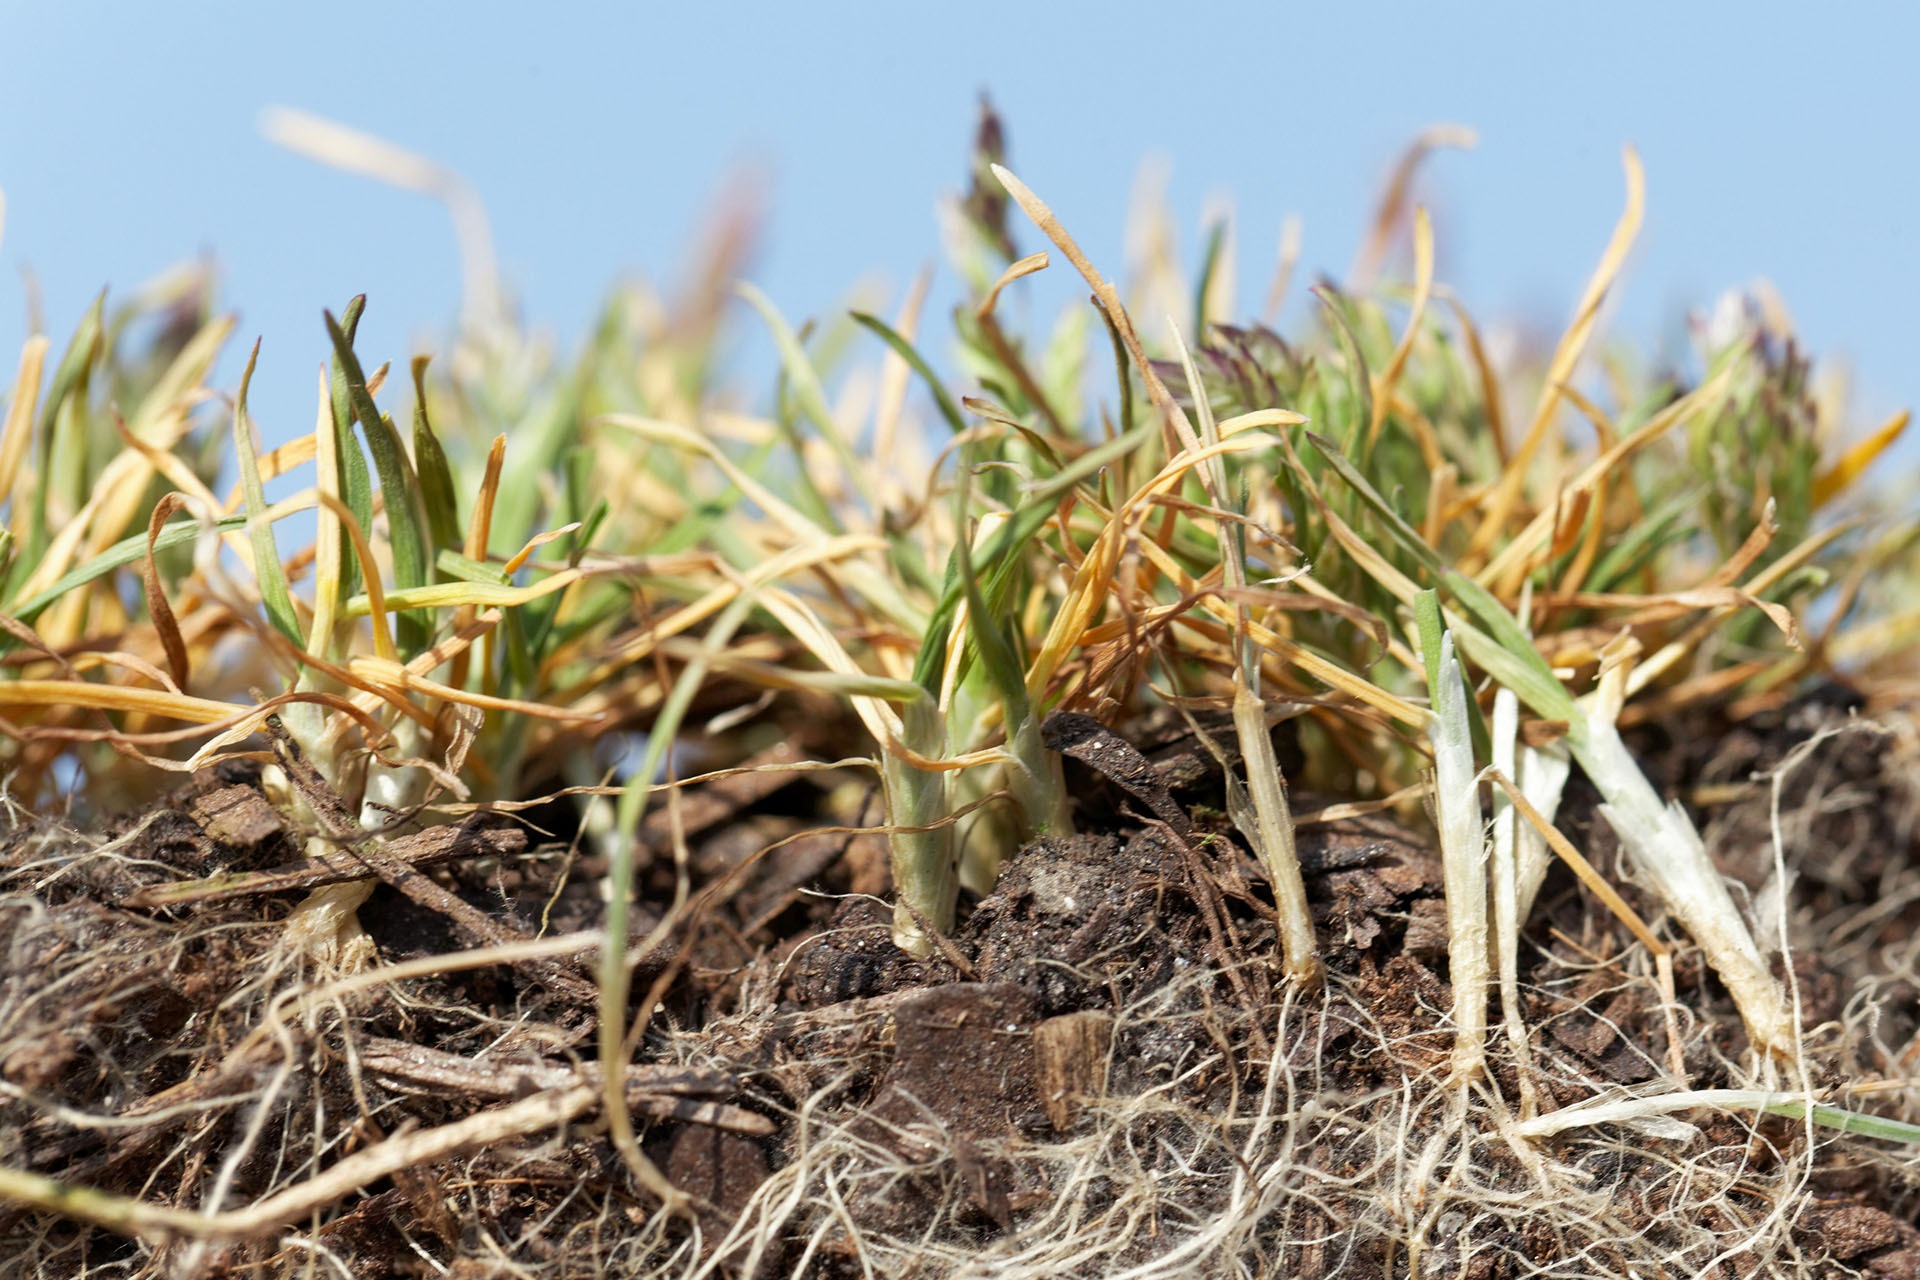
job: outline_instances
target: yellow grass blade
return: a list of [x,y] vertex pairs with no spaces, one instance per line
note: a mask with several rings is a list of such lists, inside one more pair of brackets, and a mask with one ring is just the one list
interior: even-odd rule
[[1622,151],[1627,185],[1626,207],[1547,370],[1546,381],[1527,432],[1517,446],[1501,480],[1495,488],[1468,550],[1468,555],[1484,555],[1507,524],[1525,481],[1528,468],[1546,436],[1566,384],[1570,381],[1595,328],[1600,307],[1626,259],[1639,232],[1644,212],[1644,172],[1636,151],[1629,146]]
[[454,582],[357,594],[346,601],[341,613],[342,618],[368,617],[376,609],[391,611],[420,608],[509,607],[526,603],[564,589],[587,576],[581,570],[563,570],[525,586],[496,583]]
[[1430,218],[1426,209],[1422,207],[1416,211],[1414,234],[1416,269],[1415,291],[1406,327],[1386,366],[1375,378],[1372,397],[1373,411],[1367,434],[1367,448],[1371,450],[1385,421],[1393,395],[1419,333],[1431,290],[1434,265],[1433,237]]
[[[1675,426],[1711,405],[1727,389],[1733,366],[1728,366],[1686,395],[1667,406],[1641,426],[1598,455],[1574,477],[1562,485],[1562,494],[1591,489],[1628,457]],[[1533,567],[1534,557],[1550,547],[1558,513],[1552,505],[1546,506],[1473,578],[1505,599],[1517,594],[1519,582]],[[1516,474],[1511,466],[1506,475]]]
[[173,692],[86,681],[29,679],[0,682],[0,708],[35,707],[71,708],[84,707],[113,711],[128,711],[199,724],[221,723],[244,709],[231,703],[193,697]]
[[1155,371],[1114,286],[1103,278],[1046,204],[1002,165],[991,165],[992,172],[1035,225],[1060,249],[1096,294],[1134,362],[1134,370],[1143,380],[1151,402],[1162,415],[1168,456],[1199,446],[1193,427]]
[[[1813,501],[1816,506],[1824,506],[1861,474],[1902,435],[1910,420],[1910,412],[1902,409],[1868,437],[1849,448],[1839,461],[1818,476],[1813,489]],[[4,486],[0,484],[0,492],[4,492]]]
[[[24,515],[27,504],[18,500],[12,492],[30,441],[44,362],[49,343],[45,335],[35,335],[23,345],[16,379],[4,427],[0,427],[0,500],[12,503],[10,514],[16,522]],[[22,537],[23,528],[14,532]]]
[[1152,509],[1149,497],[1172,490],[1193,469],[1226,454],[1273,447],[1275,438],[1260,433],[1243,433],[1206,448],[1177,452],[1161,472],[1127,499],[1106,524],[1075,575],[1066,596],[1028,669],[1028,696],[1039,704],[1049,682],[1107,600],[1125,543]]

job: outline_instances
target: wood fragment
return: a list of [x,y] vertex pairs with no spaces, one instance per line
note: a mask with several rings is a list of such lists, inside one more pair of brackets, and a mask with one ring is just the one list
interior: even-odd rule
[[1056,1132],[1070,1132],[1085,1102],[1103,1097],[1107,1089],[1109,1057],[1113,1032],[1113,1016],[1101,1010],[1086,1010],[1050,1018],[1036,1025],[1033,1032],[1034,1071],[1042,1102]]

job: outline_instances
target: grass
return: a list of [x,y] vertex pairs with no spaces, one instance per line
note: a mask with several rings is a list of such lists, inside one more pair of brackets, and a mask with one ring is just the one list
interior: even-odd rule
[[[500,316],[483,217],[456,179],[412,156],[312,119],[280,116],[274,135],[333,163],[444,196],[457,206],[472,295],[454,352],[399,379],[355,345],[359,297],[311,335],[328,360],[312,432],[263,452],[246,406],[257,342],[231,401],[206,380],[234,330],[193,275],[117,309],[98,301],[55,361],[44,336],[25,344],[0,437],[1,728],[11,797],[44,808],[63,792],[97,812],[227,758],[266,758],[268,787],[319,857],[343,838],[260,738],[274,713],[365,839],[377,843],[418,817],[560,790],[616,807],[585,836],[605,858],[608,911],[599,967],[601,1106],[634,1176],[670,1205],[679,1196],[641,1150],[619,1081],[650,1014],[631,1015],[633,966],[698,908],[680,846],[676,895],[648,936],[629,937],[640,827],[689,749],[763,746],[797,716],[819,717],[861,754],[884,800],[899,947],[924,959],[953,931],[962,888],[981,894],[1022,843],[1073,831],[1073,807],[1040,726],[1059,709],[1127,725],[1157,707],[1230,712],[1242,766],[1229,776],[1229,821],[1257,857],[1278,919],[1279,971],[1303,993],[1323,978],[1297,855],[1290,786],[1415,815],[1430,794],[1448,870],[1457,1085],[1483,1076],[1490,998],[1517,1054],[1529,1041],[1513,982],[1515,948],[1545,871],[1551,820],[1572,760],[1594,781],[1634,866],[1674,925],[1660,946],[1696,945],[1735,997],[1746,1026],[1754,1091],[1689,1095],[1687,1104],[1759,1107],[1904,1140],[1778,1093],[1801,1079],[1791,1003],[1683,810],[1667,804],[1629,753],[1619,729],[1694,707],[1776,708],[1828,671],[1895,691],[1905,605],[1877,584],[1913,574],[1913,532],[1855,500],[1905,415],[1851,444],[1777,318],[1750,307],[1706,334],[1692,374],[1638,375],[1602,350],[1599,323],[1643,218],[1644,176],[1628,151],[1625,209],[1563,336],[1544,364],[1504,365],[1434,270],[1434,228],[1395,181],[1362,259],[1411,278],[1364,291],[1318,284],[1311,321],[1290,337],[1217,313],[1225,256],[1215,235],[1176,324],[1136,315],[1038,195],[1004,166],[999,125],[989,115],[954,223],[954,269],[969,291],[950,332],[928,336],[919,286],[895,312],[796,326],[751,285],[729,294],[749,240],[744,219],[724,209],[691,292],[669,300],[638,284],[612,294],[585,346],[564,361]],[[1093,293],[1048,335],[1016,332],[999,303],[1058,254]],[[310,900],[297,947],[348,971],[372,958],[353,916],[366,891],[332,886]],[[722,316],[749,318],[772,335],[780,373],[764,397],[719,382]],[[1282,779],[1271,732],[1283,720],[1303,747],[1304,771]],[[0,1194],[75,1213],[70,1193],[0,1180]],[[80,1215],[138,1233],[140,1210],[99,1204]]]

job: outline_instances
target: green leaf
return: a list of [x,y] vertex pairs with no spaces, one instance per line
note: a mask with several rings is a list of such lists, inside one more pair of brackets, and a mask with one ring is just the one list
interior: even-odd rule
[[[1920,1145],[1920,1126],[1881,1116],[1855,1112],[1824,1104],[1814,1104],[1811,1109],[1813,1121],[1818,1124],[1852,1134],[1904,1143],[1910,1145]],[[1803,1100],[1794,1100],[1768,1104],[1761,1109],[1770,1113],[1793,1119],[1799,1119],[1806,1115],[1807,1107]]]
[[257,338],[246,361],[236,400],[232,430],[237,465],[241,479],[247,528],[255,563],[255,575],[269,621],[298,648],[304,647],[307,639],[302,632],[267,512],[248,409],[248,395],[261,344]]
[[968,488],[964,477],[955,494],[962,514],[958,526],[962,532],[955,545],[960,580],[968,605],[968,630],[973,649],[980,657],[988,678],[1003,706],[1003,720],[1010,733],[1031,718],[1031,708],[1026,689],[1025,673],[1013,642],[1009,638],[1005,622],[988,601],[974,572],[970,548],[970,534],[964,508]]
[[[331,363],[330,390],[331,412],[340,472],[336,480],[340,497],[364,532],[372,526],[372,485],[366,459],[351,428],[352,411],[344,367],[336,354]],[[360,564],[349,534],[342,530],[340,536],[340,574],[337,598],[343,602],[353,594],[360,581]],[[366,295],[351,297],[339,324],[351,345],[366,304]]]
[[[60,598],[71,591],[94,581],[115,569],[145,557],[148,549],[145,530],[114,544],[105,551],[71,570],[44,590],[21,602],[11,610],[11,617],[29,624]],[[204,528],[198,520],[186,519],[165,524],[152,545],[156,554],[190,542]],[[235,515],[212,522],[211,529],[218,534],[246,527],[247,516]],[[8,651],[18,642],[0,632],[0,652]]]
[[1370,374],[1363,352],[1342,308],[1340,297],[1330,286],[1316,286],[1312,292],[1323,304],[1330,320],[1333,334],[1345,358],[1345,373],[1348,387],[1357,411],[1351,418],[1353,429],[1341,452],[1347,453],[1364,444],[1367,425],[1372,419],[1373,405]]
[[868,470],[857,457],[831,416],[819,378],[799,339],[767,296],[749,283],[739,283],[736,289],[762,317],[773,338],[799,409],[826,441],[845,470],[847,478],[867,501],[870,508],[877,510],[879,505],[870,489]]
[[464,546],[452,474],[446,456],[429,421],[424,380],[430,357],[422,355],[414,357],[411,367],[416,403],[413,427],[413,443],[421,498],[427,518],[433,550]]
[[959,406],[931,368],[913,345],[884,321],[868,313],[855,310],[850,313],[853,319],[876,334],[892,348],[927,385],[934,398],[939,411],[955,435],[962,434],[967,428],[965,418]]
[[[340,367],[344,370],[347,394],[355,416],[359,419],[380,478],[385,504],[395,586],[404,589],[426,585],[426,549],[428,535],[419,497],[419,486],[392,422],[379,412],[367,387],[364,373],[346,333],[329,311],[325,319]],[[428,646],[430,631],[425,618],[402,611],[396,615],[396,639],[403,651],[416,652]]]
[[1694,516],[1706,494],[1701,488],[1689,488],[1676,494],[1657,510],[1646,514],[1632,524],[1604,553],[1587,576],[1586,589],[1601,592],[1619,591],[1624,581],[1640,570],[1665,548],[1688,537],[1696,528]]
[[[523,415],[512,426],[512,467],[516,472],[530,476],[550,474],[565,450],[581,438],[580,411],[593,377],[593,353],[588,352],[537,410]],[[535,484],[505,484],[501,488],[494,505],[490,546],[479,550],[488,554],[496,546],[517,551],[535,531],[543,497],[542,486]]]
[[1455,626],[1456,642],[1472,661],[1527,702],[1534,711],[1545,718],[1580,724],[1574,702],[1530,639],[1505,607],[1490,593],[1469,578],[1447,567],[1430,545],[1389,504],[1350,460],[1330,440],[1308,431],[1305,436],[1332,469],[1376,515],[1389,538],[1424,568],[1436,586],[1484,627],[1484,633],[1471,627]]
[[1440,664],[1444,626],[1437,592],[1431,589],[1420,591],[1415,600],[1414,609],[1424,666],[1427,686],[1430,693],[1439,687],[1441,677]]
[[435,562],[439,572],[455,580],[477,583],[504,584],[508,582],[508,577],[499,566],[473,560],[454,548],[444,547],[438,551]]

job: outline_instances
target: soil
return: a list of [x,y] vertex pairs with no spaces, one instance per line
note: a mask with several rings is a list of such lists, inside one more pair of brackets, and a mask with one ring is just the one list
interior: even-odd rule
[[[1541,1112],[1634,1088],[1736,1084],[1747,1046],[1727,996],[1672,927],[1675,1008],[1664,1004],[1651,956],[1559,867],[1524,931],[1521,980],[1528,1061],[1505,1044],[1496,1001],[1490,1079],[1469,1089],[1449,1083],[1450,1003],[1440,868],[1427,836],[1384,814],[1301,826],[1298,843],[1328,977],[1319,991],[1292,990],[1279,976],[1273,910],[1261,872],[1224,817],[1218,765],[1188,737],[1051,724],[1048,742],[1065,753],[1081,832],[1026,848],[924,963],[892,946],[886,855],[870,781],[850,771],[782,771],[812,744],[777,742],[649,817],[635,925],[634,1018],[644,1022],[626,1088],[645,1154],[692,1203],[669,1215],[623,1162],[597,1109],[397,1166],[282,1216],[202,1240],[186,1229],[131,1235],[20,1206],[0,1207],[0,1276],[173,1275],[1255,1276],[1920,1276],[1920,1177],[1907,1151],[1774,1119],[1696,1110],[1682,1129],[1575,1128],[1539,1145],[1503,1134],[1528,1097]],[[16,815],[0,865],[0,1165],[193,1212],[242,1210],[342,1162],[597,1080],[594,953],[454,968],[435,958],[598,926],[601,865],[577,847],[571,801],[407,830],[370,863],[345,850],[317,861],[262,793],[257,766],[223,766],[156,808],[85,832]],[[1701,721],[1641,733],[1637,753],[1695,813],[1722,868],[1750,891],[1757,920],[1781,919],[1775,850],[1791,873],[1783,915],[1813,1082],[1853,1107],[1912,1120],[1920,1104],[1920,880],[1911,743],[1854,719],[1842,692],[1732,726]],[[354,983],[283,946],[286,919],[309,890],[371,874],[380,882],[357,914],[381,966],[415,962],[405,978]],[[1560,826],[1644,915],[1657,921],[1577,778]],[[684,873],[691,909],[663,927]]]

